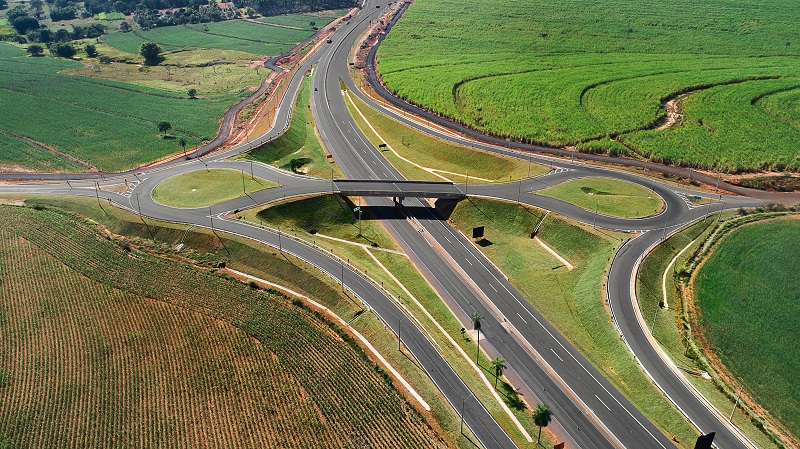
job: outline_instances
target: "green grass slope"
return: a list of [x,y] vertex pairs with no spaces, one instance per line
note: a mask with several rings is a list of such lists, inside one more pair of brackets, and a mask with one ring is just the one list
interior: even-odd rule
[[[49,57],[29,58],[22,49],[0,43],[0,145],[11,150],[0,155],[0,166],[46,171],[79,170],[88,166],[110,171],[127,169],[180,150],[177,138],[162,138],[157,127],[158,122],[166,120],[172,124],[171,137],[185,137],[190,146],[199,144],[202,138],[212,138],[216,133],[224,110],[247,93],[229,89],[206,95],[200,100],[189,100],[184,92],[150,87],[125,82],[70,75],[62,72],[82,68],[82,63]],[[64,160],[62,153],[85,163],[83,167]],[[38,142],[34,146],[23,139]]]
[[[380,74],[387,85],[402,97],[487,132],[550,145],[564,145],[599,140],[596,151],[621,149],[615,143],[602,139],[610,133],[638,153],[668,162],[720,166],[726,169],[800,168],[797,96],[800,91],[798,47],[800,4],[789,0],[714,0],[656,4],[639,0],[600,0],[589,3],[577,0],[561,2],[497,0],[416,0],[384,42],[378,54]],[[667,114],[663,103],[684,92],[691,92],[678,106],[683,116],[669,129],[655,130]]]
[[606,178],[583,178],[569,181],[534,192],[537,194],[558,199],[601,214],[625,218],[640,218],[654,215],[662,211],[663,201],[653,191],[633,183]]

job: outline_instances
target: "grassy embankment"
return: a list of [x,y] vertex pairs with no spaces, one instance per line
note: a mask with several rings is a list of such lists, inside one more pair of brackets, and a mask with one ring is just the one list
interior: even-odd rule
[[[298,201],[274,204],[267,208],[244,211],[241,215],[242,219],[280,229],[284,236],[297,236],[347,261],[354,268],[366,274],[384,287],[415,317],[425,330],[438,344],[449,362],[520,447],[533,447],[521,434],[486,386],[477,376],[472,363],[476,348],[474,341],[459,332],[462,325],[408,259],[405,254],[395,252],[400,249],[387,233],[382,224],[376,221],[371,209],[364,206],[360,234],[356,215],[352,211],[358,203],[328,195]],[[530,411],[526,409],[510,385],[502,380],[498,386],[500,397],[531,436],[535,431]],[[489,360],[482,354],[478,364],[483,376],[493,385],[493,376]],[[333,237],[344,241],[336,241],[326,237]],[[461,351],[469,355],[465,359]]]
[[533,192],[533,193],[561,200],[591,211],[606,215],[625,218],[641,218],[657,214],[663,209],[663,202],[659,196],[649,189],[633,183],[606,178],[582,178],[561,183],[557,185]]
[[440,140],[414,130],[387,117],[371,108],[354,95],[345,93],[345,102],[353,118],[368,140],[377,148],[384,143],[388,148],[380,148],[387,160],[408,179],[420,180],[465,182],[467,173],[471,182],[506,181],[511,178],[518,179],[529,175],[533,176],[546,172],[549,168],[536,164],[530,164],[526,161],[497,155]]
[[0,413],[0,442],[7,446],[72,447],[77,440],[94,447],[120,444],[190,446],[199,441],[226,447],[243,447],[256,443],[287,447],[317,447],[351,440],[374,447],[432,447],[440,439],[346,333],[305,308],[298,307],[277,292],[261,291],[211,271],[143,252],[124,241],[105,238],[92,223],[55,210],[0,206],[0,216],[11,226],[0,233],[3,282],[0,297],[0,347],[0,395],[4,405]]
[[[403,98],[490,133],[554,146],[577,144],[579,149],[597,152],[629,152],[667,162],[721,167],[726,170],[769,168],[800,170],[796,146],[800,125],[797,35],[800,24],[790,18],[800,15],[800,4],[791,0],[770,0],[750,9],[722,0],[656,5],[632,0],[603,0],[589,4],[576,0],[563,1],[556,6],[540,0],[526,2],[470,0],[417,0],[385,40],[378,53],[379,70],[386,85]],[[677,124],[665,130],[654,129],[666,119],[665,102],[687,91],[691,95],[677,100]],[[615,135],[625,146],[607,138]]]
[[613,325],[606,305],[603,289],[606,274],[611,258],[627,234],[598,230],[550,215],[540,229],[538,237],[575,267],[571,271],[530,238],[532,231],[544,216],[544,212],[508,203],[478,199],[460,202],[450,219],[458,228],[466,230],[476,226],[485,226],[488,245],[481,245],[481,251],[500,267],[514,285],[547,320],[552,324],[647,417],[655,423],[665,434],[678,436],[679,447],[691,447],[698,433],[694,429],[651,382],[638,366]]
[[152,194],[154,200],[163,205],[180,208],[194,208],[208,206],[220,203],[242,196],[246,193],[251,193],[279,186],[274,183],[239,171],[226,169],[201,169],[175,176],[167,179],[157,185]]
[[[697,314],[702,315],[702,304],[684,303],[686,295],[692,295],[686,283],[700,257],[697,252],[707,251],[708,239],[717,237],[720,226],[730,226],[741,220],[748,221],[753,217],[738,218],[738,213],[726,212],[719,221],[717,216],[699,222],[679,232],[654,249],[643,262],[637,277],[637,296],[643,316],[654,317],[654,336],[676,364],[680,367],[695,371],[709,370],[715,376],[713,381],[690,375],[686,376],[698,390],[719,409],[725,411],[732,409],[738,385],[727,385],[728,380],[721,379],[708,364],[707,356],[706,343],[696,343],[696,332],[702,332],[705,339],[709,334],[709,329],[701,323],[701,327],[693,330],[690,338],[688,331],[698,324],[692,321],[699,317],[689,310],[699,307]],[[773,438],[762,431],[762,425],[757,423],[763,421],[763,413],[748,407],[748,413],[756,419],[740,418],[733,421],[760,447],[777,447]],[[736,381],[745,380],[745,392],[749,394],[761,388],[772,389],[761,385],[755,387],[750,377],[757,374],[741,377],[738,371]],[[772,399],[768,397],[757,396],[766,409],[772,412]],[[751,312],[749,316],[776,316],[759,308],[758,312]],[[664,302],[665,290],[669,310],[655,309]],[[715,345],[710,348],[713,353],[726,352]],[[763,330],[753,334],[755,339],[765,334]],[[721,271],[731,273],[728,268],[715,267]],[[741,299],[741,295],[737,294],[729,297]],[[773,329],[775,325],[771,324],[765,329]],[[785,403],[784,399],[792,401],[784,397],[778,404]],[[737,306],[729,310],[743,310]],[[756,347],[753,342],[749,342],[751,347]]]
[[328,178],[332,166],[336,177],[341,177],[341,172],[337,165],[328,163],[327,151],[323,148],[317,135],[314,119],[310,107],[311,83],[310,75],[306,75],[294,106],[291,122],[287,130],[279,137],[255,149],[243,154],[239,157],[263,162],[281,168],[313,176]]
[[[103,36],[97,47],[100,56],[107,56],[123,62],[101,64],[98,59],[81,54],[82,62],[47,57],[29,58],[22,49],[4,44],[0,46],[0,61],[5,69],[0,76],[0,105],[5,112],[0,112],[0,168],[17,170],[78,171],[94,168],[109,171],[128,169],[181,150],[177,138],[184,138],[190,148],[215,135],[221,118],[227,108],[251,93],[247,88],[261,84],[270,71],[263,68],[247,66],[260,55],[276,54],[289,49],[312,34],[312,30],[297,30],[242,21],[228,21],[187,27],[165,27],[141,32],[113,33]],[[140,66],[139,45],[146,40],[158,41],[166,51],[162,63],[152,66]],[[173,128],[165,139],[157,130],[159,121],[169,121]],[[187,94],[192,87],[198,91],[198,98],[190,99]]]

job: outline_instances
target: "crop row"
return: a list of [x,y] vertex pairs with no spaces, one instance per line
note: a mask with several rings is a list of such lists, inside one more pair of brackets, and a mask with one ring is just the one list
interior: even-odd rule
[[[522,4],[508,0],[487,3],[476,0],[423,0],[414,3],[380,48],[378,68],[386,85],[402,98],[485,132],[522,141],[561,146],[653,127],[665,114],[663,102],[683,92],[770,77],[792,78],[799,68],[793,44],[800,27],[786,19],[800,13],[798,5],[786,0],[771,0],[757,7],[742,8],[722,0],[661,5],[657,9],[643,2],[599,0],[593,2],[565,1],[556,6],[536,0]],[[729,156],[726,167],[733,169],[798,167],[784,154],[796,151],[798,130],[783,127],[790,137],[753,143],[753,151],[763,153],[754,159],[748,151],[732,151],[729,142],[753,137],[746,133],[730,133],[723,142],[697,134],[691,148],[665,149],[683,143],[668,131],[651,133],[652,139],[629,138],[626,143],[641,155],[653,155],[668,162],[704,164]],[[737,117],[730,130],[746,128],[769,134],[775,118],[750,114],[750,106],[725,108],[725,118]],[[790,101],[772,103],[771,115],[790,115],[798,107]],[[686,109],[684,123],[697,123],[710,117],[695,115],[698,109]],[[720,107],[712,111],[722,120]]]
[[134,252],[130,254],[99,235],[92,225],[55,211],[0,207],[0,215],[11,225],[0,233],[0,309],[3,318],[0,327],[0,372],[3,383],[0,393],[0,439],[23,446],[48,447],[168,446],[173,447],[346,447],[359,446],[409,448],[434,446],[435,437],[424,421],[372,367],[365,355],[334,328],[303,309],[291,305],[284,299],[252,290],[238,282],[182,264]]

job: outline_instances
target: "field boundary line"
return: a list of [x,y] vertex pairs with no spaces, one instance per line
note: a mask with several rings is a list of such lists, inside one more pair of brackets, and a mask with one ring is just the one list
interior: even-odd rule
[[333,317],[343,326],[348,328],[371,353],[391,372],[426,411],[430,411],[431,407],[413,387],[409,383],[380,353],[364,336],[351,326],[342,318],[325,306],[302,294],[286,287],[236,270],[229,268],[225,269],[236,275],[267,285],[280,291],[299,298],[313,305],[314,307],[322,310],[327,314]]

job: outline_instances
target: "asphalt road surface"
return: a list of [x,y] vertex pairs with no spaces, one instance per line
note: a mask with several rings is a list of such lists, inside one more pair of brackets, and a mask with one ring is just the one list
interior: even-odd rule
[[[340,83],[376,109],[412,127],[445,139],[465,143],[460,136],[433,130],[375,102],[357,90],[348,74],[348,53],[363,30],[385,10],[386,4],[369,0],[362,11],[333,34],[332,42],[308,60],[293,78],[270,131],[248,143],[200,158],[176,161],[139,172],[113,175],[37,176],[49,182],[2,185],[1,192],[52,193],[96,197],[101,205],[113,202],[146,217],[207,227],[260,241],[313,264],[343,284],[394,331],[400,330],[402,340],[458,414],[463,408],[465,422],[485,448],[516,446],[464,383],[413,319],[409,319],[388,293],[327,251],[273,230],[222,217],[229,212],[296,196],[361,188],[365,183],[319,179],[288,173],[262,164],[225,160],[229,156],[249,150],[276,137],[288,126],[291,106],[305,72],[315,66],[312,105],[320,133],[342,171],[351,179],[387,181],[400,197],[405,189],[409,196],[420,195],[420,185],[403,183],[403,178],[364,137],[346,110]],[[408,197],[399,208],[388,198],[368,198],[366,207],[374,207],[396,240],[466,327],[473,312],[481,313],[487,353],[505,358],[515,384],[530,403],[545,402],[554,412],[554,433],[571,447],[596,448],[615,447],[646,448],[669,448],[674,445],[561,336],[466,238],[441,219],[426,201]],[[694,207],[684,197],[698,193],[634,174],[521,152],[486,140],[467,144],[489,151],[552,166],[553,170],[545,175],[502,184],[449,186],[447,190],[523,203],[604,228],[641,233],[621,247],[612,264],[608,280],[608,296],[617,328],[638,362],[663,392],[702,432],[717,431],[716,445],[721,448],[754,447],[696,392],[656,345],[638,313],[632,287],[639,261],[662,237],[722,209],[761,205],[762,200],[743,197],[719,196],[725,202]],[[649,188],[666,201],[662,214],[642,219],[621,219],[597,214],[557,200],[530,193],[571,179],[599,176],[631,181]],[[279,183],[280,187],[248,194],[209,208],[179,209],[158,205],[150,196],[158,183],[177,174],[210,168],[233,168]],[[101,188],[124,181],[131,186],[126,193],[116,193]]]

